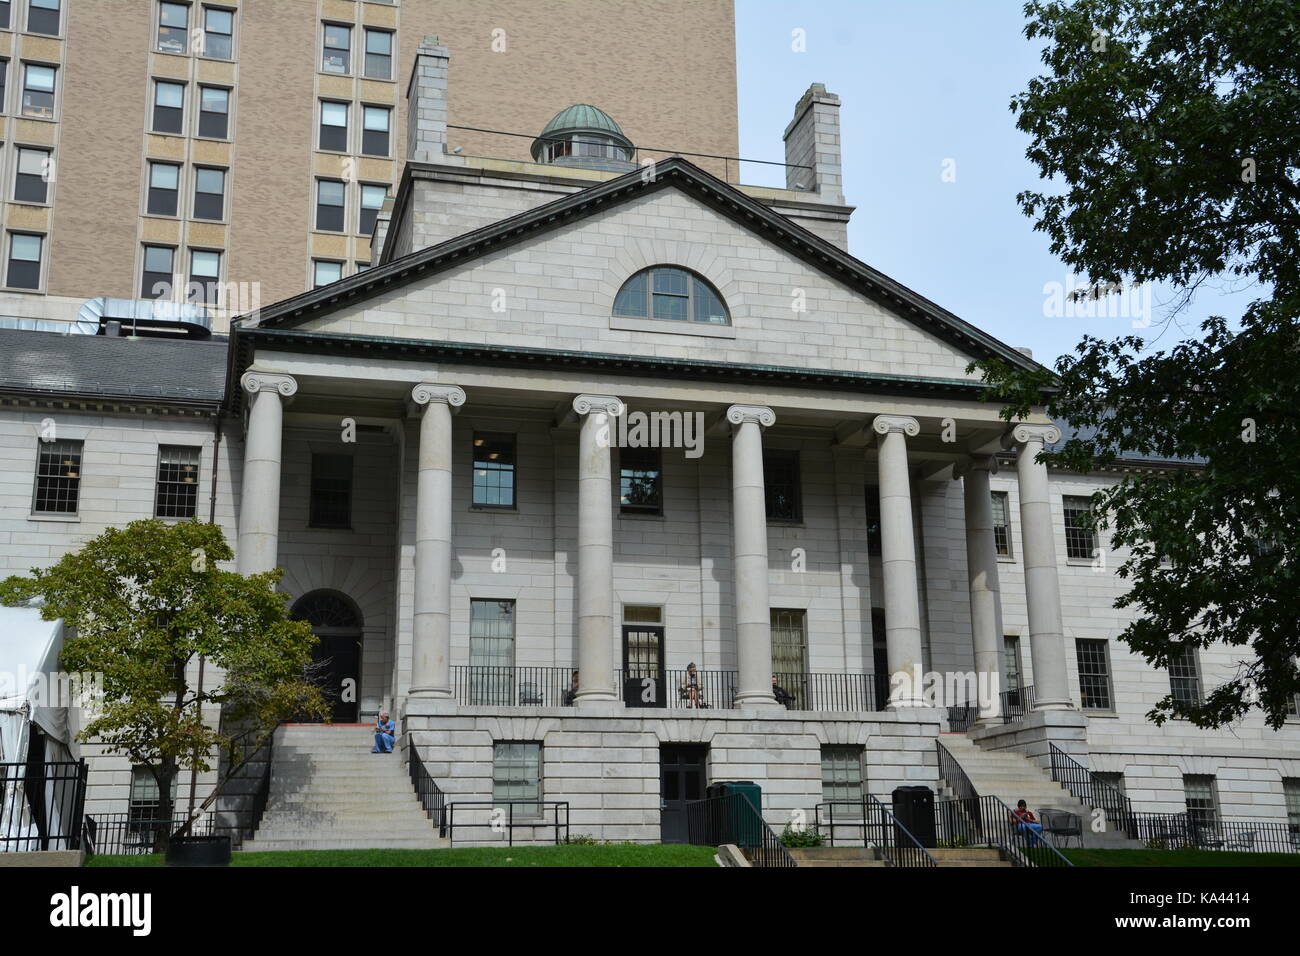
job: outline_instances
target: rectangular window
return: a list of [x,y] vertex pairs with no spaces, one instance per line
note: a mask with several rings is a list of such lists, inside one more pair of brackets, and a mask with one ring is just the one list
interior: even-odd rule
[[83,444],[80,440],[62,440],[51,442],[40,442],[38,446],[38,460],[34,512],[40,514],[76,514],[78,510]]
[[33,64],[24,64],[24,82],[22,108],[22,116],[52,120],[54,116],[56,68]]
[[185,88],[183,84],[156,80],[153,113],[153,131],[161,133],[180,134],[183,130]]
[[224,219],[225,183],[225,170],[206,167],[196,167],[196,174],[193,218],[218,221]]
[[0,0],[0,29],[10,30],[11,22],[11,5],[10,0]]
[[363,106],[362,154],[386,157],[389,153],[389,136],[391,109],[372,106]]
[[230,90],[218,87],[200,86],[199,136],[218,139],[229,139],[229,106]]
[[1067,555],[1070,559],[1092,559],[1096,547],[1094,531],[1085,525],[1090,512],[1090,498],[1081,496],[1063,496],[1064,527]]
[[866,537],[868,554],[872,556],[880,556],[882,544],[881,532],[880,493],[879,487],[870,485],[865,488]]
[[378,214],[382,207],[387,194],[387,185],[361,184],[361,201],[359,215],[358,230],[360,235],[369,236],[373,234]]
[[799,609],[771,609],[770,622],[773,672],[788,692],[793,692],[798,688],[792,685],[795,678],[802,678],[807,669],[806,611]]
[[1019,638],[1016,636],[1004,635],[1003,644],[1003,659],[1008,705],[1015,707],[1021,706],[1020,693],[1023,687],[1023,675],[1020,654]]
[[160,8],[157,47],[158,51],[184,55],[188,49],[189,38],[188,34],[189,4],[162,2]]
[[336,261],[322,260],[313,260],[313,287],[317,288],[338,281],[342,276],[342,263]]
[[991,493],[994,541],[996,553],[1000,556],[1011,557],[1011,527],[1008,492],[995,492]]
[[341,232],[345,227],[345,185],[342,181],[328,180],[317,180],[317,203],[315,228],[319,230]]
[[322,72],[345,74],[350,72],[351,27],[334,24],[324,24],[322,66]]
[[186,301],[196,304],[217,304],[220,296],[220,266],[221,254],[215,251],[205,250],[191,250],[191,256],[189,283],[186,293]]
[[6,97],[7,91],[7,75],[9,63],[8,59],[0,59],[0,113],[7,112],[7,101]]
[[349,528],[351,524],[351,506],[353,471],[353,457],[348,455],[312,454],[309,526],[315,528]]
[[472,600],[469,642],[470,678],[470,703],[510,705],[514,699],[515,625],[515,602],[507,600]]
[[149,162],[149,185],[147,201],[147,212],[153,215],[174,216],[178,215],[178,203],[180,166],[172,163]]
[[1300,849],[1300,778],[1284,778],[1282,782],[1289,830],[1291,835],[1293,847]]
[[152,850],[152,839],[155,831],[158,827],[158,815],[161,802],[159,789],[155,778],[148,768],[138,765],[132,767],[129,797],[127,826],[128,832],[139,839],[140,849],[144,849],[145,842]]
[[1111,691],[1107,640],[1079,639],[1076,643],[1081,706],[1085,710],[1111,710],[1113,706]]
[[542,797],[541,774],[541,744],[536,742],[498,741],[493,744],[493,785],[492,798],[495,805],[502,806],[512,803],[512,809],[507,812],[507,819],[535,818],[541,815],[542,809],[539,802]]
[[141,288],[141,299],[170,299],[172,295],[175,250],[170,247],[146,245],[144,249]]
[[58,36],[60,29],[60,0],[29,0],[27,24],[27,32],[51,36]]
[[662,454],[659,448],[621,448],[619,452],[620,480],[620,512],[624,514],[662,514]]
[[392,33],[379,30],[365,29],[365,58],[364,69],[367,78],[388,80],[392,78]]
[[348,148],[348,104],[321,100],[320,108],[319,149],[346,152]]
[[162,445],[159,449],[158,469],[156,485],[155,516],[161,518],[190,518],[196,515],[200,457],[201,448],[190,446]]
[[822,745],[821,752],[823,801],[848,805],[833,807],[834,817],[860,815],[864,796],[863,747],[851,745]]
[[1216,781],[1214,775],[1183,775],[1186,808],[1189,819],[1198,827],[1211,829],[1217,826],[1218,814],[1216,791]]
[[15,288],[38,289],[40,285],[41,263],[43,247],[43,236],[20,233],[10,233],[10,251],[6,282],[8,286]]
[[48,183],[51,153],[47,150],[24,147],[19,147],[17,151],[17,161],[14,192],[14,199],[19,202],[46,203],[48,199]]
[[1171,694],[1175,701],[1189,705],[1198,705],[1201,700],[1201,687],[1196,648],[1190,646],[1183,649],[1181,654],[1171,657],[1169,668]]
[[515,439],[514,435],[481,433],[473,434],[473,487],[472,504],[477,507],[500,508],[512,508],[516,507],[515,482]]
[[355,264],[355,273],[361,273],[367,271],[371,268],[371,262],[365,262],[357,261]]
[[232,10],[204,6],[203,56],[228,60],[233,59],[233,36],[234,14]]
[[766,498],[766,515],[769,520],[802,521],[800,482],[799,455],[798,451],[784,451],[772,450],[763,452],[764,477]]

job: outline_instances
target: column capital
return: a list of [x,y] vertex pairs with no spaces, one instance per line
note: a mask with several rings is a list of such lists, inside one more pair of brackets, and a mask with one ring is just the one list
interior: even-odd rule
[[594,412],[602,412],[614,417],[619,417],[624,413],[626,406],[620,399],[615,396],[583,393],[576,396],[572,403],[573,410],[580,416],[585,416]]
[[1055,425],[1022,423],[1014,427],[1010,433],[1011,443],[1020,445],[1037,441],[1044,445],[1054,444],[1060,441],[1062,434],[1059,428]]
[[919,436],[920,428],[919,422],[914,417],[897,415],[878,415],[872,421],[869,427],[876,435],[883,436],[892,433],[902,433],[909,437]]
[[973,472],[980,471],[986,472],[990,475],[998,474],[999,466],[996,456],[990,455],[972,455],[965,461],[957,463],[953,470],[953,480],[962,479]]
[[285,373],[272,371],[250,370],[245,372],[241,378],[241,388],[252,396],[263,391],[277,391],[282,398],[291,398],[298,391],[298,384],[295,378]]
[[465,404],[466,398],[465,392],[459,386],[444,384],[423,382],[414,386],[409,399],[416,406],[425,406],[433,404],[445,404],[454,410]]
[[728,407],[726,414],[727,421],[735,427],[745,423],[752,422],[764,428],[775,425],[776,417],[774,410],[765,406],[743,405],[738,404]]

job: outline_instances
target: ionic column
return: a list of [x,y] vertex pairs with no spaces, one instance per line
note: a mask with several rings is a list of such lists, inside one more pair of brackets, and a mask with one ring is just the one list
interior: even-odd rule
[[297,391],[297,382],[292,376],[282,373],[249,370],[241,377],[241,386],[251,397],[245,446],[236,560],[237,569],[242,575],[274,570],[278,565],[278,535],[283,417],[283,406]]
[[727,419],[733,429],[732,485],[733,489],[733,564],[738,654],[738,683],[735,706],[778,706],[772,691],[772,666],[765,487],[763,462],[762,429],[776,423],[773,409],[761,406],[733,405],[727,410]]
[[579,686],[575,702],[579,706],[617,701],[619,695],[614,685],[612,659],[613,621],[613,583],[612,486],[610,452],[615,418],[623,414],[625,406],[614,396],[583,394],[573,400],[573,409],[582,419],[579,441],[578,505],[577,625]]
[[1015,427],[1010,435],[1019,448],[1017,458],[1023,563],[1025,573],[1035,710],[1060,710],[1073,708],[1069,691],[1055,544],[1046,465],[1036,460],[1045,445],[1060,441],[1061,433],[1055,426],[1022,424]]
[[996,459],[991,456],[977,456],[962,468],[971,624],[981,723],[1000,719],[1000,694],[1003,690],[1002,661],[1003,632],[998,565],[995,541],[989,476],[996,471]]
[[416,409],[422,409],[418,455],[410,696],[443,699],[452,696],[450,673],[450,616],[452,509],[452,413],[466,402],[465,391],[454,385],[423,383],[414,386],[410,399]]
[[887,653],[891,689],[889,709],[926,706],[922,693],[922,649],[918,585],[906,436],[918,436],[920,428],[916,418],[894,415],[880,415],[871,422],[871,429],[878,438],[878,458],[881,524],[881,555],[885,610]]

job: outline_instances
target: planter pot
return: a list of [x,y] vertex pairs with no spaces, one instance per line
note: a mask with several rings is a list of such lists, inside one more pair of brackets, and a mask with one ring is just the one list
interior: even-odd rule
[[170,841],[165,858],[166,864],[170,866],[201,867],[228,866],[231,860],[231,838],[227,835],[220,836],[203,836],[175,837]]

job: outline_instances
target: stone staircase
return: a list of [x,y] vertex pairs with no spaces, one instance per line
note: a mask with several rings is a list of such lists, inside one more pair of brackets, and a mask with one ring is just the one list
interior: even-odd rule
[[372,754],[373,729],[352,725],[286,725],[276,730],[268,802],[260,824],[252,839],[245,842],[241,851],[365,849],[436,849],[451,845],[439,835],[416,797],[401,753]]
[[[1117,832],[1096,833],[1091,831],[1092,808],[1079,800],[1029,758],[1010,750],[993,751],[981,749],[963,733],[945,733],[938,738],[967,775],[980,796],[996,796],[1013,809],[1021,798],[1041,820],[1041,808],[1058,809],[1078,815],[1082,821],[1082,846],[1094,848],[1140,848],[1140,844]],[[956,796],[948,781],[940,780],[939,799]],[[1071,838],[1070,845],[1078,845]]]
[[[799,867],[883,867],[888,866],[876,847],[847,847],[793,848],[789,851]],[[999,850],[985,848],[933,849],[927,850],[935,859],[939,867],[1013,867],[1014,863],[1006,859]]]

